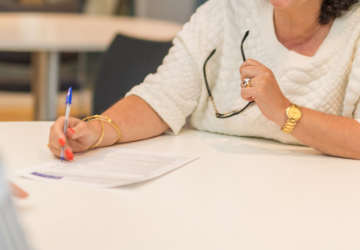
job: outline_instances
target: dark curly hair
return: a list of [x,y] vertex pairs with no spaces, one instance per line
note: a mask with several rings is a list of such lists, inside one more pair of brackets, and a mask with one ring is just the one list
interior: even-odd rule
[[342,11],[346,11],[349,10],[352,5],[358,2],[358,0],[324,0],[321,10],[320,19],[320,23],[323,25],[327,24],[332,20],[342,15]]

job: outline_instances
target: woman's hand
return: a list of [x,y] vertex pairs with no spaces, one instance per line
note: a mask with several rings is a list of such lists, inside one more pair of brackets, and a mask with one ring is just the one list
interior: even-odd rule
[[89,123],[87,123],[79,119],[70,116],[68,128],[66,132],[66,137],[63,131],[64,129],[65,117],[60,117],[51,127],[50,131],[49,142],[49,147],[52,153],[56,156],[60,157],[62,147],[65,146],[65,158],[68,160],[73,160],[73,153],[83,152],[87,150],[96,143],[99,139],[101,135],[101,127],[100,123],[96,121]]
[[244,100],[250,101],[255,101],[264,116],[270,120],[276,122],[279,126],[283,126],[286,122],[287,118],[285,110],[290,106],[290,102],[283,94],[272,71],[260,63],[254,60],[249,59],[244,62],[240,68],[240,72],[242,79],[241,83],[247,78],[251,78],[251,87],[245,88],[242,85],[241,95]]
[[24,199],[28,197],[28,194],[23,190],[16,185],[11,182],[10,183],[10,189],[12,193],[13,196],[17,198]]

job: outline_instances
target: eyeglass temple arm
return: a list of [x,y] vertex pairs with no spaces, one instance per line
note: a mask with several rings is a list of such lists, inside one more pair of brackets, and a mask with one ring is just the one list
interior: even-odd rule
[[246,59],[245,54],[243,49],[243,45],[248,36],[250,32],[249,29],[245,34],[243,39],[241,43],[240,49],[242,54],[243,60],[245,63]]
[[215,104],[213,98],[210,88],[209,84],[208,83],[206,71],[206,67],[208,62],[216,52],[216,49],[214,49],[211,53],[206,60],[204,64],[203,70],[204,78],[206,85],[207,90],[209,97],[210,100],[216,113],[216,116],[220,115],[219,114]]
[[[206,85],[207,90],[208,92],[209,98],[211,101],[213,106],[216,113],[217,118],[228,118],[236,115],[242,112],[249,106],[255,102],[250,102],[241,110],[237,112],[231,112],[224,114],[220,114],[217,109],[214,102],[213,97],[211,93],[210,87],[208,83],[206,71],[206,67],[208,62],[213,56],[216,52],[216,49],[214,49],[211,53],[206,60],[204,64],[203,70],[204,78]],[[243,49],[243,45],[250,32],[249,29],[245,34],[240,47],[242,55],[244,61],[245,63],[246,59],[245,54]]]
[[[211,53],[206,60],[204,64],[203,70],[204,78],[206,85],[207,89],[210,99],[213,99],[210,89],[207,79],[206,72],[206,67],[208,62],[216,52],[216,49],[214,49]],[[243,49],[243,45],[248,36],[250,32],[249,29],[245,34],[240,47],[244,63],[246,60],[245,54]]]
[[206,85],[208,93],[210,98],[213,98],[211,92],[208,82],[206,72],[206,67],[208,62],[216,52],[216,49],[214,49],[211,53],[206,60],[204,64],[203,70],[204,78]]

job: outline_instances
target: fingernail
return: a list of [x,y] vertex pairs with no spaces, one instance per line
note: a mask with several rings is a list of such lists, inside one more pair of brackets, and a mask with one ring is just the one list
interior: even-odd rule
[[71,153],[71,149],[70,151],[69,149],[65,151],[65,156],[66,154],[67,159],[72,160],[73,160],[74,157],[72,151]]
[[75,130],[73,128],[69,128],[70,131],[74,134],[75,134]]
[[64,146],[66,142],[65,141],[65,140],[61,138],[60,140],[59,138],[59,142],[61,146]]

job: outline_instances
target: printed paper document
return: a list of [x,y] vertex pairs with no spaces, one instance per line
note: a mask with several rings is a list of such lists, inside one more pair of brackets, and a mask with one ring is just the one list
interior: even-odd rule
[[77,154],[74,162],[70,162],[57,160],[52,162],[35,167],[23,169],[18,171],[21,176],[36,180],[73,184],[102,187],[115,187],[140,182],[158,177],[187,164],[197,159],[196,157],[189,157],[160,153],[154,153],[143,151],[139,151],[114,148],[107,148],[94,150],[81,154]]

